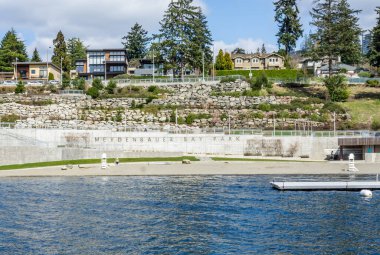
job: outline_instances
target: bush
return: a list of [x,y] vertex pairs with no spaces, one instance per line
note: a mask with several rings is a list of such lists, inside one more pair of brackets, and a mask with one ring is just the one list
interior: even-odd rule
[[101,80],[99,78],[95,78],[97,79],[94,79],[92,83],[92,87],[96,88],[98,90],[102,90],[104,87]]
[[85,80],[82,78],[78,78],[72,81],[73,87],[79,90],[84,90],[85,88]]
[[230,77],[225,77],[221,79],[221,83],[235,82],[237,79],[238,78]]
[[108,84],[106,88],[107,93],[110,94],[114,94],[115,90],[117,86],[116,82],[114,80],[110,80],[108,83]]
[[272,84],[273,83],[269,82],[267,75],[266,76],[265,72],[261,72],[257,78],[256,79],[253,85],[250,86],[252,87],[250,88],[255,89],[272,88]]
[[258,107],[258,109],[262,111],[267,112],[272,110],[272,108],[270,104],[262,103],[264,104],[260,104]]
[[153,93],[155,93],[158,89],[158,87],[153,85],[148,87],[148,92]]
[[48,79],[49,81],[54,80],[55,80],[54,74],[49,72]]
[[371,124],[371,129],[374,130],[380,130],[380,119],[374,119]]
[[87,90],[86,94],[89,95],[94,99],[98,98],[100,94],[98,89],[96,87],[92,87]]
[[371,76],[372,75],[368,72],[360,71],[362,72],[359,72],[358,76],[364,78],[370,78]]
[[15,114],[8,114],[10,115],[6,115],[0,116],[1,117],[1,121],[4,122],[11,122],[13,123],[20,119],[20,116],[19,116]]
[[380,85],[380,82],[377,80],[367,80],[366,83],[369,87],[376,87]]
[[22,81],[19,81],[17,85],[16,84],[15,93],[17,94],[24,93],[26,90],[25,86]]
[[335,76],[328,77],[324,79],[324,83],[328,91],[329,95],[331,101],[336,102],[342,102],[347,100],[349,96],[349,92],[345,79],[345,77],[340,75],[333,75]]

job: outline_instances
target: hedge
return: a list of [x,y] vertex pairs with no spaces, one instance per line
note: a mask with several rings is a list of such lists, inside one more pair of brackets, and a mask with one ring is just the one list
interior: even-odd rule
[[[273,79],[295,80],[297,79],[297,75],[298,71],[293,69],[283,69],[281,70],[252,70],[252,76],[254,77],[258,77],[260,73],[264,72],[267,76],[268,78]],[[217,77],[218,76],[241,75],[246,77],[249,78],[249,75],[250,71],[248,70],[217,70],[216,73]]]

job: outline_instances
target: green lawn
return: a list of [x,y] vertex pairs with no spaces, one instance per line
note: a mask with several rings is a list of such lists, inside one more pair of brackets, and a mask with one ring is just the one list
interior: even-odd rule
[[340,103],[343,107],[347,108],[349,113],[352,117],[353,122],[365,124],[365,123],[370,124],[374,118],[380,120],[380,100],[356,100],[350,102]]
[[229,158],[213,157],[212,160],[215,161],[245,161],[268,162],[311,162],[313,161],[295,160],[290,160],[272,159],[261,159],[243,158]]
[[[9,170],[22,169],[31,168],[48,167],[53,166],[70,165],[68,164],[75,165],[96,164],[100,164],[100,159],[83,159],[79,160],[71,160],[59,161],[45,162],[29,163],[25,164],[7,165],[0,166],[0,170]],[[185,156],[187,157],[177,157],[155,158],[119,158],[120,163],[143,162],[164,162],[168,161],[173,162],[181,161],[187,159],[193,161],[199,161],[194,157]],[[116,160],[113,158],[109,158],[107,162],[113,162]]]

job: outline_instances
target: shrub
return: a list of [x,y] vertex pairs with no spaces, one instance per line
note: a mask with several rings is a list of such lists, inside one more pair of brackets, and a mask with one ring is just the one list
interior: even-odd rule
[[20,116],[19,116],[15,114],[7,114],[9,115],[5,115],[1,116],[1,121],[4,122],[13,122],[11,123],[15,122],[20,119]]
[[238,78],[232,77],[225,77],[221,79],[221,83],[235,82],[237,79]]
[[84,90],[85,88],[85,80],[82,78],[78,78],[76,79],[75,79],[72,81],[73,87],[79,90]]
[[114,80],[110,80],[108,83],[108,84],[106,88],[107,93],[110,94],[114,94],[115,90],[117,86],[116,82]]
[[270,104],[264,103],[262,105],[261,103],[258,107],[259,110],[266,112],[271,111],[272,108]]
[[335,76],[328,77],[324,79],[324,83],[328,91],[329,95],[331,101],[336,102],[342,102],[347,100],[349,96],[349,92],[345,79],[345,77],[340,75],[333,75]]
[[158,87],[153,85],[151,86],[149,86],[147,90],[149,91],[147,92],[154,93],[158,90]]
[[54,74],[49,72],[48,79],[50,81],[55,79]]
[[364,78],[370,78],[371,76],[372,75],[368,72],[360,71],[362,72],[359,72],[358,76]]
[[88,95],[89,95],[94,99],[98,98],[100,94],[99,95],[99,91],[96,87],[92,87],[88,89],[86,93]]
[[369,87],[376,87],[380,85],[380,82],[377,80],[367,80],[366,83]]
[[98,90],[102,90],[104,87],[101,80],[99,78],[95,78],[92,83],[92,87],[97,89]]
[[16,84],[15,93],[17,94],[24,93],[26,90],[25,86],[22,81],[19,81],[17,85]]
[[266,116],[261,112],[254,112],[251,116],[252,118],[257,119],[262,119]]
[[373,121],[372,119],[371,128],[373,130],[380,130],[380,119],[374,119]]

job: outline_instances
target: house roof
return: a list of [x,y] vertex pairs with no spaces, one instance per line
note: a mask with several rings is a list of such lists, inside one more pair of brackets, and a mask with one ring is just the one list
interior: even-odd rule
[[256,53],[252,53],[254,54],[231,54],[231,59],[241,58],[244,59],[261,58],[267,58],[271,56],[274,56],[279,57],[283,59],[283,56],[280,55],[276,53],[266,53],[262,54]]
[[17,62],[12,62],[13,65],[17,65],[15,64],[20,65],[45,65],[47,64],[52,66],[59,70],[60,70],[60,68],[51,62],[19,62],[15,63]]
[[125,51],[126,53],[126,49],[122,48],[111,48],[109,49],[87,49],[86,52],[99,52],[114,51]]

